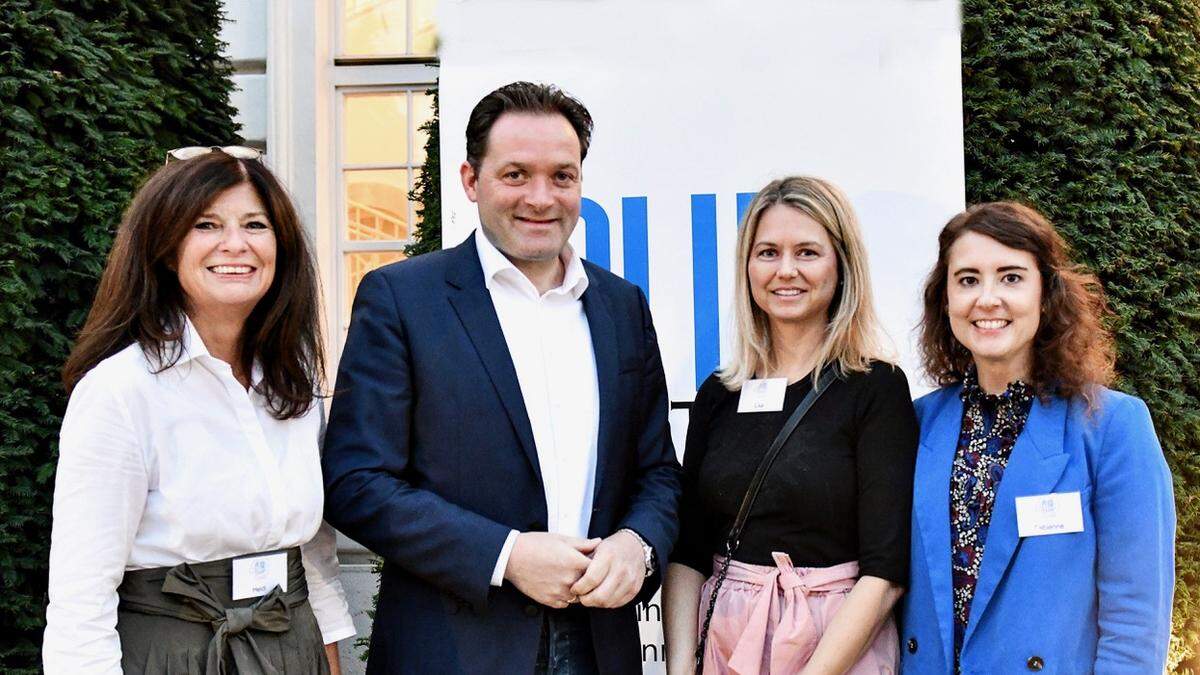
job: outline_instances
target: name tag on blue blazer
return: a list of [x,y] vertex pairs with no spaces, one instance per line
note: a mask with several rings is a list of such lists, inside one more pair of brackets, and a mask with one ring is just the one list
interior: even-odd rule
[[1019,538],[1079,532],[1083,531],[1083,523],[1080,492],[1070,492],[1020,497],[1016,497],[1016,510]]

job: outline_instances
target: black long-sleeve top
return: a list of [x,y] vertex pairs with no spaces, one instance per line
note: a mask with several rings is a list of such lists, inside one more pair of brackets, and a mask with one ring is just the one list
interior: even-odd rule
[[[799,567],[826,567],[857,559],[861,575],[876,576],[906,587],[908,579],[912,486],[918,429],[906,377],[899,368],[875,362],[869,372],[853,373],[833,382],[790,437],[767,476],[745,527],[735,559],[750,564],[773,565],[772,551],[786,552]],[[671,559],[709,575],[712,571],[712,556],[720,551],[758,464],[788,417],[811,388],[811,376],[788,385],[781,412],[736,413],[740,392],[730,392],[713,375],[702,384],[691,409],[684,460],[684,488],[681,506],[681,535]]]

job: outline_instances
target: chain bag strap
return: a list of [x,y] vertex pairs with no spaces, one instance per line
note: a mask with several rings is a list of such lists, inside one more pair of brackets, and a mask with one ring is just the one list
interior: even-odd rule
[[696,674],[702,673],[705,646],[719,591],[725,580],[731,561],[739,546],[741,536],[755,501],[769,470],[785,444],[809,410],[836,377],[836,366],[830,365],[823,369],[813,389],[805,396],[785,423],[762,458],[744,496],[734,522],[726,539],[723,555],[712,590],[698,644],[694,656]]

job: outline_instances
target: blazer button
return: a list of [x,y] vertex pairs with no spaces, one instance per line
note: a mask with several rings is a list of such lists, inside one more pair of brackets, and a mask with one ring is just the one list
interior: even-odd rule
[[542,532],[547,531],[547,526],[545,522],[535,521],[529,526],[529,531],[533,531]]
[[911,638],[907,642],[907,649],[910,654],[916,654],[918,647],[917,639],[909,637]]
[[1043,669],[1044,665],[1044,660],[1039,656],[1030,656],[1026,663],[1027,667],[1030,671],[1039,671]]
[[526,605],[523,610],[524,614],[529,617],[535,617],[539,615],[539,610],[536,605]]

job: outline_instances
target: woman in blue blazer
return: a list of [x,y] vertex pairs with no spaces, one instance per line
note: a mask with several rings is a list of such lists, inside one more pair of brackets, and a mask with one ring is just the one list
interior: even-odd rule
[[1113,378],[1114,346],[1101,321],[1108,310],[1097,278],[1069,262],[1067,245],[1043,216],[1026,206],[1003,202],[973,206],[950,221],[940,234],[938,260],[925,285],[921,346],[925,369],[942,388],[916,401],[921,430],[915,477],[910,589],[902,610],[901,648],[903,673],[1162,673],[1169,638],[1173,581],[1174,508],[1170,475],[1144,402],[1105,387]]

